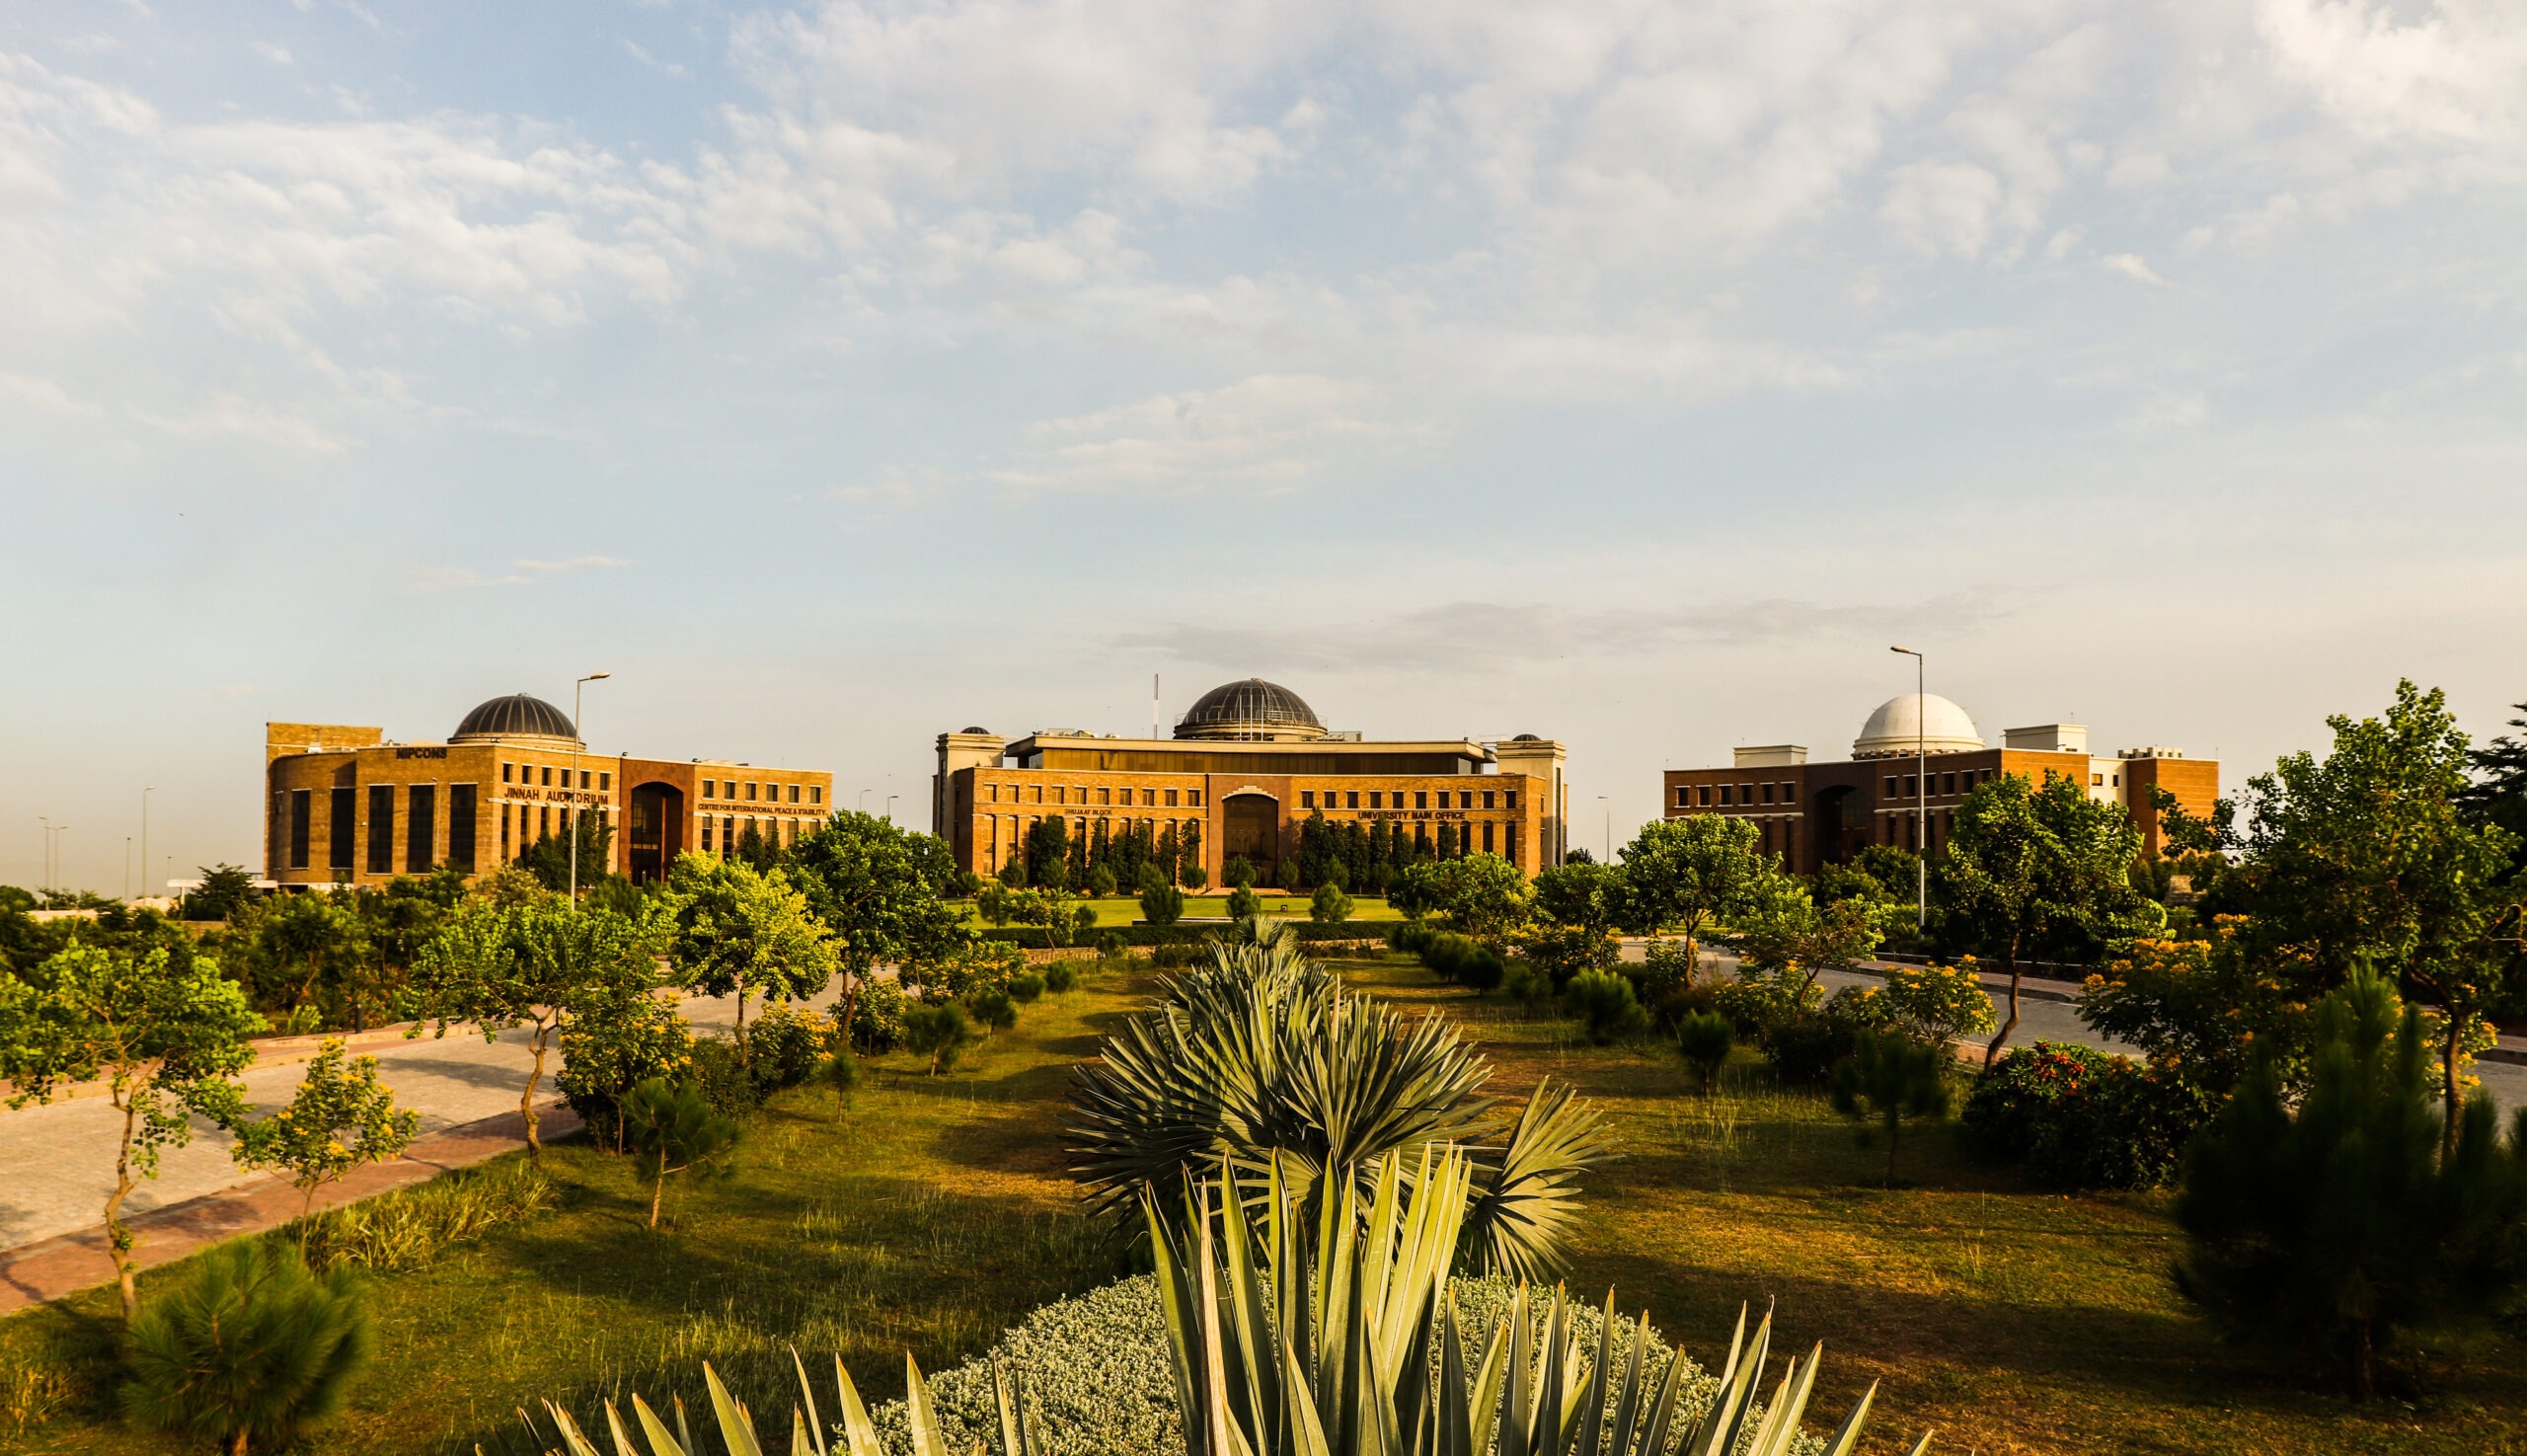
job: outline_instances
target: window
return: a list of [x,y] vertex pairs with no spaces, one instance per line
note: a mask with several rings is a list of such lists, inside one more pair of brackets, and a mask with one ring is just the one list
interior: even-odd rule
[[700,786],[700,799],[711,800],[716,798],[716,781],[711,779],[703,779]]
[[1371,791],[1369,795],[1369,805],[1373,810],[1383,807],[1384,794],[1380,791]]
[[1415,808],[1427,808],[1427,791],[1415,791]]
[[613,775],[610,771],[599,773],[599,788],[601,792],[611,792],[613,787],[612,782]]
[[723,815],[721,819],[722,843],[722,852],[725,854],[733,850],[736,843],[736,818],[732,815]]
[[1953,795],[1957,792],[1956,777],[1955,773],[1946,773],[1942,775],[1943,793],[1947,795]]
[[1459,791],[1457,797],[1459,809],[1471,809],[1473,805],[1473,791]]
[[1909,799],[1918,797],[1920,789],[1919,779],[1912,775],[1906,775],[1904,781],[1903,796]]
[[1732,786],[1723,784],[1720,786],[1720,805],[1726,807],[1731,805],[1733,797]]
[[1179,791],[1172,789],[1164,791],[1164,802],[1166,806],[1178,806],[1179,797]]
[[795,783],[788,786],[787,795],[787,801],[793,805],[801,803],[801,786]]
[[1484,852],[1491,853],[1495,850],[1495,832],[1497,827],[1493,821],[1484,821],[1482,835]]
[[511,807],[505,804],[500,804],[497,809],[499,822],[499,853],[503,862],[509,859],[511,854]]
[[2091,777],[2092,787],[2103,787],[2105,782],[2105,775],[2094,772]]
[[395,810],[394,788],[390,785],[371,785],[368,794],[368,830],[366,866],[369,873],[387,874],[392,872]]
[[427,874],[433,866],[436,796],[434,785],[414,785],[409,792],[410,802],[407,828],[406,870],[413,874]]
[[1515,810],[1518,806],[1518,795],[1516,791],[1505,791],[1504,796],[1504,807],[1510,810]]
[[819,805],[822,802],[822,786],[812,785],[809,788],[809,804]]
[[1156,791],[1152,789],[1142,789],[1141,794],[1141,805],[1146,806],[1155,806],[1157,802]]
[[1761,786],[1761,801],[1766,804],[1772,804],[1775,799],[1776,788],[1773,783],[1767,782]]
[[1711,806],[1713,800],[1712,786],[1707,783],[1698,787],[1697,795],[1700,806],[1706,807]]
[[1201,806],[1202,801],[1202,790],[1189,790],[1187,795],[1187,806]]
[[1057,805],[1068,803],[1068,789],[1064,786],[1054,786],[1054,801]]
[[288,865],[293,869],[308,868],[312,806],[312,790],[293,790],[288,796]]
[[509,762],[502,762],[500,766],[501,772],[501,782],[506,783],[513,782],[513,773],[515,765]]
[[1756,801],[1754,788],[1753,784],[1742,784],[1738,786],[1739,792],[1739,802],[1741,805],[1752,805]]
[[549,788],[553,782],[553,771],[550,765],[541,767],[541,785]]
[[758,800],[759,785],[754,782],[747,782],[744,787],[744,799],[750,802]]
[[1484,791],[1482,797],[1484,808],[1489,809],[1495,807],[1495,791]]
[[1884,779],[1884,788],[1883,797],[1890,800],[1898,796],[1898,781],[1894,776],[1889,776]]
[[1098,796],[1097,803],[1101,805],[1110,805],[1110,789],[1101,787],[1097,792]]
[[336,880],[348,880],[355,856],[356,812],[356,790],[345,785],[331,790],[330,820],[330,853],[327,865],[336,871]]
[[1316,805],[1316,796],[1314,791],[1301,791],[1301,807],[1314,808]]
[[1357,809],[1360,805],[1360,797],[1358,791],[1346,791],[1346,808]]
[[1784,804],[1794,804],[1798,802],[1797,792],[1798,788],[1796,781],[1786,781],[1781,784],[1781,799]]

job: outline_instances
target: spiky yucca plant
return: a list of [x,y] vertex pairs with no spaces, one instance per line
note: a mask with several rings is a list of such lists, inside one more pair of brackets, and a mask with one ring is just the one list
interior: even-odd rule
[[[705,1448],[695,1440],[680,1399],[672,1404],[673,1429],[637,1394],[632,1400],[633,1418],[628,1423],[610,1400],[603,1407],[610,1447],[599,1447],[565,1410],[547,1400],[544,1407],[564,1441],[566,1456],[705,1456]],[[829,1442],[808,1375],[794,1352],[800,1400],[792,1409],[790,1456],[888,1456],[867,1408],[837,1355],[834,1366],[838,1441]],[[722,1444],[729,1456],[763,1456],[766,1450],[755,1428],[751,1410],[731,1395],[707,1361],[703,1371]],[[906,1354],[907,1404],[913,1456],[967,1456],[950,1452],[925,1379],[910,1354]],[[1021,1393],[995,1372],[1001,1428],[996,1456],[1037,1456],[1039,1447]],[[971,1456],[984,1456],[978,1444]]]
[[1075,1174],[1087,1188],[1092,1208],[1134,1224],[1143,1196],[1226,1165],[1244,1197],[1259,1197],[1268,1175],[1280,1178],[1311,1213],[1344,1184],[1365,1188],[1379,1159],[1394,1150],[1443,1142],[1466,1150],[1476,1183],[1460,1257],[1473,1269],[1538,1279],[1555,1267],[1577,1207],[1577,1176],[1612,1153],[1596,1110],[1562,1087],[1541,1084],[1516,1120],[1503,1129],[1483,1090],[1491,1065],[1436,1015],[1412,1019],[1387,1006],[1346,994],[1335,976],[1299,953],[1294,939],[1265,927],[1247,943],[1214,948],[1213,963],[1164,984],[1158,1004],[1106,1040],[1100,1056],[1074,1070]]

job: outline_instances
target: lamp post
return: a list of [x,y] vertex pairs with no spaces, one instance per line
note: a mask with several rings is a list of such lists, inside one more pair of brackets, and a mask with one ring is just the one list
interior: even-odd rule
[[[139,872],[144,882],[146,876],[146,862],[148,855],[148,824],[149,797],[154,791],[154,786],[144,786],[141,803],[141,826],[139,840]],[[141,888],[146,889],[145,881]]]
[[901,796],[889,794],[885,800],[885,820],[892,825],[892,804]]
[[1892,652],[1915,656],[1917,665],[1917,826],[1916,839],[1917,867],[1917,933],[1927,933],[1927,818],[1926,726],[1924,710],[1926,706],[1926,659],[1923,653],[1900,646],[1889,648]]
[[126,835],[125,840],[125,860],[122,897],[127,904],[130,899],[131,878],[131,860],[133,843],[132,836]]
[[38,873],[39,890],[48,896],[51,890],[52,839],[51,825],[47,817],[38,816],[41,830],[41,854]]
[[[572,793],[578,794],[580,776],[579,765],[584,743],[584,731],[581,726],[581,708],[584,683],[609,678],[611,673],[600,671],[574,680],[573,726],[574,734]],[[570,807],[570,895],[574,913],[577,911],[576,888],[577,850],[580,834],[580,817],[584,812],[584,806],[574,802]]]

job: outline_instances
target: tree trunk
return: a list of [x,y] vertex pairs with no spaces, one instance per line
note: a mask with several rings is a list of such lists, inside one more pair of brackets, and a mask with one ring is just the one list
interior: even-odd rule
[[663,1156],[659,1160],[658,1171],[653,1181],[653,1191],[648,1227],[655,1230],[660,1216],[662,1201],[663,1183],[666,1172]]
[[735,1017],[735,1040],[741,1063],[747,1062],[747,1046],[744,1016],[746,993],[743,977],[741,973],[735,977],[736,1010]]
[[2020,1022],[2021,1000],[2020,996],[2022,979],[2019,966],[2017,943],[2013,940],[2005,956],[2005,966],[2010,977],[2008,1013],[1994,1039],[1988,1044],[1983,1070],[1989,1071]]
[[249,1433],[247,1428],[242,1427],[231,1434],[226,1444],[227,1456],[247,1456]]
[[1697,939],[1693,932],[1692,922],[1689,920],[1684,936],[1686,954],[1683,977],[1683,989],[1693,990],[1698,969],[1699,947]]
[[111,1258],[115,1266],[122,1312],[127,1327],[137,1315],[136,1269],[131,1254],[136,1241],[119,1218],[119,1209],[136,1185],[129,1172],[131,1148],[137,1110],[126,1088],[115,1105],[123,1111],[123,1129],[115,1166],[116,1184],[104,1208]]
[[2355,1401],[2365,1403],[2375,1394],[2375,1368],[2374,1347],[2370,1323],[2364,1319],[2355,1325],[2351,1360],[2352,1388]]
[[542,1148],[539,1133],[539,1119],[534,1105],[534,1098],[544,1070],[549,1036],[558,1024],[558,1015],[552,1027],[539,1023],[530,1039],[533,1060],[530,1073],[521,1098],[521,1111],[530,1157],[539,1159]]

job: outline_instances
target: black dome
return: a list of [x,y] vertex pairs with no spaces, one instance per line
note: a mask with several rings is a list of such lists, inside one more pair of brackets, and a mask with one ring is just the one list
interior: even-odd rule
[[569,717],[555,706],[523,693],[487,700],[467,714],[452,736],[451,742],[475,738],[495,738],[536,736],[574,740],[578,737]]
[[1180,738],[1311,738],[1324,736],[1323,725],[1306,703],[1287,688],[1256,677],[1219,686],[1203,694],[1180,720],[1174,734]]

